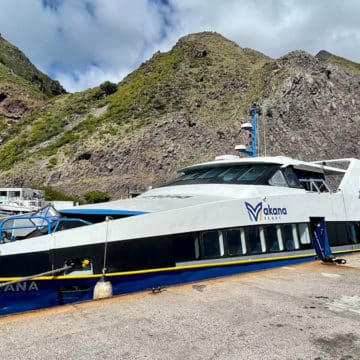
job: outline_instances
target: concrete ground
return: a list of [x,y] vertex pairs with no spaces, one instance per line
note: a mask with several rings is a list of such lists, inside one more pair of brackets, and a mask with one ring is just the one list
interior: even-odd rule
[[167,288],[159,294],[152,294],[147,292],[21,314],[0,317],[0,358],[8,360],[15,359],[211,359],[308,359],[316,360],[335,359],[360,359],[360,254],[345,257],[349,260],[347,265],[325,265],[317,262],[240,275],[192,284]]

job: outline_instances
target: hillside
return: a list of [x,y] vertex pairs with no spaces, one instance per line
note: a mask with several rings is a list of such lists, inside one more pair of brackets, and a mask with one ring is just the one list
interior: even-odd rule
[[[65,92],[61,85],[56,81],[51,80],[48,76],[40,72],[21,51],[7,41],[0,35],[0,131],[7,131],[12,128],[14,122],[20,122],[23,117],[39,107],[48,99],[54,96]],[[3,138],[3,134],[1,134],[1,139]]]
[[[262,106],[259,120],[260,154],[264,154],[263,135],[266,128],[267,155],[286,155],[308,159],[360,156],[360,80],[359,65],[332,55],[315,57],[302,51],[294,51],[277,60],[253,50],[242,48],[218,34],[207,32],[185,36],[167,53],[157,53],[119,83],[116,93],[108,95],[99,87],[73,94],[61,94],[42,103],[41,107],[22,117],[20,122],[1,131],[0,155],[2,159],[0,166],[2,183],[35,186],[44,184],[75,195],[81,195],[92,189],[106,190],[114,197],[126,196],[133,191],[142,191],[148,186],[160,185],[176,174],[176,169],[194,162],[212,159],[215,155],[234,152],[233,147],[242,140],[241,123],[247,121],[248,108],[254,101]],[[35,89],[31,99],[41,96]]]
[[58,95],[65,92],[59,82],[51,79],[46,75],[38,70],[20,50],[7,41],[0,35],[0,63],[9,70],[14,75],[24,79],[25,80],[36,89],[48,97]]

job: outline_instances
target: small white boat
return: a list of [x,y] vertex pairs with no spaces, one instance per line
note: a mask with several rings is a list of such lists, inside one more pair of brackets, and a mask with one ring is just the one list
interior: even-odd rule
[[5,187],[0,189],[0,216],[7,216],[11,215],[20,214],[30,213],[38,210],[46,205],[45,196],[44,191],[29,188],[13,187]]

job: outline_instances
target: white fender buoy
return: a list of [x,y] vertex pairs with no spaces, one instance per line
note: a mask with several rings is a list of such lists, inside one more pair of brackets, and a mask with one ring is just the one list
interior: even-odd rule
[[110,281],[108,281],[105,275],[103,275],[96,284],[94,288],[93,297],[94,301],[96,299],[101,299],[106,298],[114,296],[113,295],[112,285]]

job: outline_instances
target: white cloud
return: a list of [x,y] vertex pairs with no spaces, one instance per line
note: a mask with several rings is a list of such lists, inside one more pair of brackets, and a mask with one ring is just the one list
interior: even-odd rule
[[78,91],[96,86],[108,80],[112,81],[117,82],[127,75],[127,72],[106,71],[102,69],[95,66],[90,66],[83,71],[76,71],[71,74],[62,72],[58,73],[57,76],[58,81],[67,89],[72,89],[72,91]]
[[[303,49],[314,54],[322,48],[344,57],[360,62],[360,51],[358,46],[360,35],[360,23],[358,19],[360,4],[357,0],[345,0],[340,3],[336,0],[221,0],[49,0],[15,0],[0,2],[0,30],[4,37],[24,51],[31,61],[43,71],[62,82],[69,91],[76,91],[97,85],[106,80],[117,81],[158,50],[167,51],[173,46],[180,36],[199,31],[217,31],[243,47],[250,47],[273,57],[278,57],[292,50]],[[51,6],[44,7],[44,3]]]

